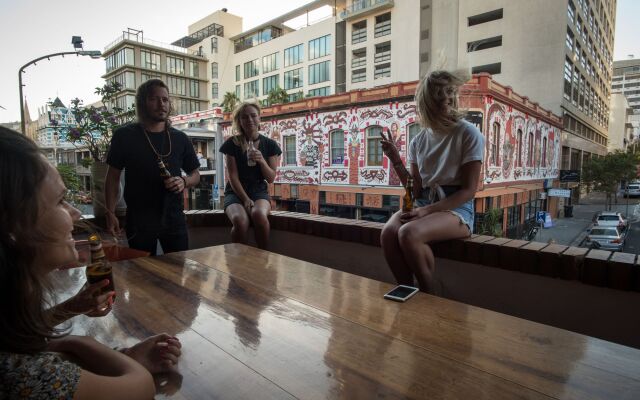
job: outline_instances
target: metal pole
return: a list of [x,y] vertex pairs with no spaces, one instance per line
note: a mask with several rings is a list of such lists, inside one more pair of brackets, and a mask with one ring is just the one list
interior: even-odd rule
[[22,78],[22,74],[25,68],[41,60],[59,56],[72,55],[81,56],[79,55],[88,56],[92,58],[98,58],[102,55],[100,51],[83,51],[72,51],[55,53],[43,56],[30,61],[24,65],[19,69],[19,85],[20,107],[20,112],[21,130],[23,134],[26,134],[26,130],[24,118],[23,88]]

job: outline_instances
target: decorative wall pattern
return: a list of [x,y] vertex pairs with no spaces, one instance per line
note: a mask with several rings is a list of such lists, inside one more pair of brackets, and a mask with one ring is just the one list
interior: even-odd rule
[[[311,184],[333,184],[379,186],[400,186],[400,181],[384,155],[382,165],[367,165],[367,151],[376,146],[376,136],[367,137],[368,127],[379,126],[386,133],[390,133],[405,162],[408,145],[409,126],[417,121],[415,104],[409,100],[367,107],[352,107],[323,112],[310,112],[303,116],[266,119],[260,125],[262,133],[277,141],[284,152],[283,136],[296,135],[296,166],[279,166],[276,183]],[[483,98],[482,107],[472,109],[470,119],[480,127],[486,139],[484,178],[489,178],[492,183],[535,180],[558,177],[560,156],[560,129],[520,111],[487,95]],[[330,133],[338,130],[343,133],[344,141],[341,148],[335,145],[332,153]],[[226,137],[231,134],[231,126],[226,126],[224,133]]]

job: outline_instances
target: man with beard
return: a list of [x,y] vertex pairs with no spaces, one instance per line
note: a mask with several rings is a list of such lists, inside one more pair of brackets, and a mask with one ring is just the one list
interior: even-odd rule
[[200,179],[198,169],[199,163],[193,147],[185,133],[171,127],[169,117],[171,110],[168,87],[160,79],[151,79],[139,86],[136,95],[136,111],[138,121],[118,129],[114,133],[107,158],[108,168],[105,183],[106,218],[108,231],[116,236],[120,235],[119,221],[114,213],[119,191],[120,173],[126,169],[125,179],[124,198],[127,204],[126,227],[126,235],[130,247],[148,252],[152,255],[156,254],[157,243],[159,240],[164,253],[188,250],[188,237],[183,209],[183,191],[187,188],[197,185]]

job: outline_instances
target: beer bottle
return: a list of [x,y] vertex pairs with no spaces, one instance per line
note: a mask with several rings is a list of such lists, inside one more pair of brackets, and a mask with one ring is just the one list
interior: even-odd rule
[[405,193],[403,197],[403,202],[402,211],[404,212],[408,212],[413,210],[414,203],[413,194],[413,178],[408,176],[405,188]]
[[160,176],[165,179],[172,177],[172,175],[170,171],[167,168],[164,163],[160,158],[157,163],[158,166],[160,170]]
[[107,259],[104,252],[100,236],[93,232],[88,238],[91,254],[91,264],[87,266],[86,271],[87,281],[91,284],[99,282],[105,279],[109,279],[109,284],[105,287],[102,288],[101,293],[112,291],[115,291],[115,285],[114,287],[112,268]]
[[256,150],[255,149],[253,142],[253,141],[250,138],[247,153],[247,165],[250,166],[254,166],[256,165],[256,161],[250,158],[249,159],[249,154]]

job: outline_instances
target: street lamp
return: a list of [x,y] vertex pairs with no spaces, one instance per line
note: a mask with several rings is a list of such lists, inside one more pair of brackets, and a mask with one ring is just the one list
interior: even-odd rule
[[19,86],[20,108],[21,132],[26,135],[26,131],[24,117],[24,113],[23,90],[22,75],[27,67],[33,64],[34,66],[39,61],[45,59],[50,60],[51,57],[70,55],[83,56],[88,56],[94,59],[99,59],[102,55],[101,51],[93,50],[88,51],[82,50],[82,44],[83,42],[80,36],[72,36],[72,43],[76,51],[54,53],[40,57],[29,62],[22,66],[19,70]]

